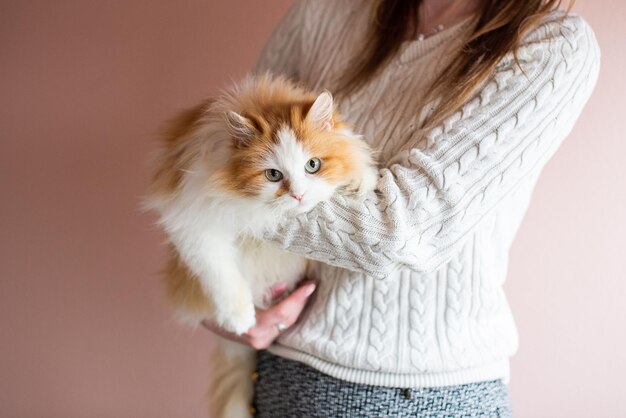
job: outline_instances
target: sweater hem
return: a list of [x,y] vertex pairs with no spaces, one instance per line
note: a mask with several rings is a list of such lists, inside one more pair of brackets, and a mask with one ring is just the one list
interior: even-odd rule
[[310,354],[277,344],[274,344],[267,349],[271,353],[285,358],[303,363],[321,372],[338,379],[354,383],[367,385],[400,388],[442,387],[502,379],[504,383],[508,384],[510,376],[509,358],[497,360],[480,366],[456,370],[408,374],[357,369],[328,362]]

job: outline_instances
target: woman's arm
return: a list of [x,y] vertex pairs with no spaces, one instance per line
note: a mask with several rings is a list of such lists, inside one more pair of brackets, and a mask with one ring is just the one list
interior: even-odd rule
[[279,230],[266,237],[288,250],[333,265],[366,273],[382,279],[399,265],[420,271],[433,271],[448,260],[481,219],[507,198],[519,183],[529,176],[537,175],[572,127],[595,85],[599,68],[599,49],[591,29],[580,17],[570,16],[561,21],[546,22],[527,36],[518,51],[519,67],[511,54],[503,59],[490,79],[470,101],[436,128],[426,134],[426,147],[410,149],[398,157],[400,162],[382,170],[377,195],[372,194],[363,202],[337,196],[332,202],[324,202],[310,212],[283,223]]

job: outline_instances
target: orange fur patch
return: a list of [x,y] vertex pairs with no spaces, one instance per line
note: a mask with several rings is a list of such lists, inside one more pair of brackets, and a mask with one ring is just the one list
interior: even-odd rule
[[[182,114],[172,122],[164,138],[164,145],[153,181],[151,194],[175,193],[185,172],[200,153],[204,142],[222,139],[231,135],[225,115],[230,111],[236,112],[248,120],[255,133],[246,146],[238,146],[232,141],[229,160],[216,177],[226,191],[242,196],[253,197],[267,181],[265,170],[260,164],[279,142],[278,133],[284,127],[289,128],[310,154],[322,160],[322,167],[317,174],[332,184],[349,183],[369,162],[369,150],[364,142],[348,137],[339,131],[347,128],[338,115],[333,114],[331,131],[309,121],[305,118],[318,95],[294,85],[285,79],[265,76],[251,79],[214,100],[210,100]],[[210,125],[213,137],[204,137],[193,134]],[[276,197],[288,192],[289,188],[283,184]]]
[[171,121],[164,131],[162,149],[157,161],[157,168],[153,176],[152,182],[149,193],[152,195],[166,195],[175,192],[182,180],[184,171],[189,168],[194,158],[195,148],[192,133],[207,112],[213,102],[212,100],[207,100],[201,104],[190,109],[184,111]]
[[363,142],[337,133],[335,130],[323,132],[317,132],[306,137],[305,142],[305,146],[310,150],[311,154],[316,156],[321,159],[322,163],[321,167],[317,175],[322,177],[331,184],[337,184],[347,182],[359,175],[364,166],[363,158],[368,154],[363,153],[365,146]]
[[213,306],[202,290],[199,280],[182,261],[173,246],[170,246],[170,257],[165,272],[166,289],[169,299],[176,307],[183,308],[187,311],[196,314],[206,316],[207,319],[211,319],[210,315],[214,310]]

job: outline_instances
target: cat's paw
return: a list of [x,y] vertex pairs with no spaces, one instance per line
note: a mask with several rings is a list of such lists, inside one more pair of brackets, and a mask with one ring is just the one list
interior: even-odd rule
[[347,190],[354,193],[357,198],[361,199],[371,192],[375,190],[377,183],[379,179],[378,169],[374,167],[369,167],[364,169],[360,177],[356,178],[348,185]]
[[220,308],[216,316],[218,325],[226,330],[239,335],[243,334],[256,324],[255,308],[251,300],[245,300],[242,298],[228,305]]

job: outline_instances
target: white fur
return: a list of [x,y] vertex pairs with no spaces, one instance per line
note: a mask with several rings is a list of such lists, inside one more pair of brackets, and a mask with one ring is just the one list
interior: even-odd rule
[[249,406],[253,396],[253,386],[251,380],[251,374],[255,369],[256,353],[248,347],[217,337],[217,343],[213,354],[211,368],[211,381],[207,395],[210,408],[210,417],[221,418],[250,418]]

